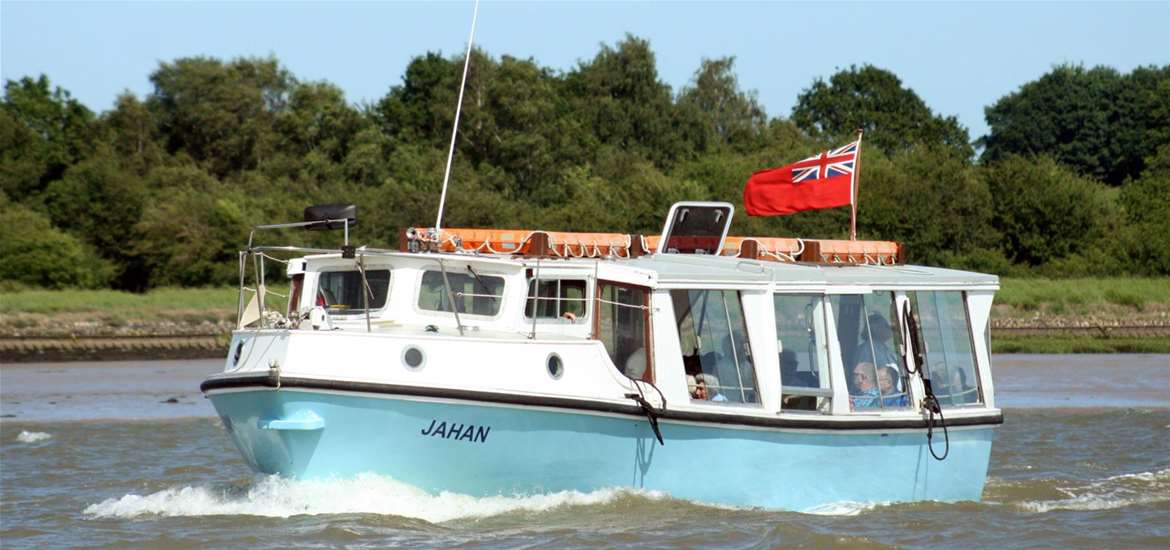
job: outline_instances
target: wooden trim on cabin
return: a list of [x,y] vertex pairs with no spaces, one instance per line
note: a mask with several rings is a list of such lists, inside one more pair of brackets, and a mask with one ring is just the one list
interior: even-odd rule
[[[652,289],[648,287],[603,279],[595,279],[595,302],[592,337],[596,340],[600,340],[600,329],[602,289],[603,284],[640,291],[643,296],[643,305],[646,309],[642,310],[643,320],[643,341],[647,364],[645,372],[640,380],[653,384],[655,380],[654,372],[653,341],[651,306],[651,302],[653,295]],[[615,368],[624,375],[624,365],[614,364]]]

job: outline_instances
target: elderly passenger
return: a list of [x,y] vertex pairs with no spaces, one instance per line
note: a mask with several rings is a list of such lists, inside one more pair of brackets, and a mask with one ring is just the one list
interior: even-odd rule
[[879,399],[879,391],[877,385],[877,377],[875,365],[870,362],[861,362],[856,365],[852,372],[852,378],[855,390],[850,396],[850,404],[853,409],[875,408],[880,406]]

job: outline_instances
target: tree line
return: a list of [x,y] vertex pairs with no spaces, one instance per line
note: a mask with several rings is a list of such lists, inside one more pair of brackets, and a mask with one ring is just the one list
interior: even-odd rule
[[[910,262],[1018,275],[1170,275],[1170,66],[1137,68],[1126,75],[1107,67],[1059,66],[985,108],[990,132],[974,140],[956,118],[935,113],[891,71],[868,65],[847,67],[804,88],[789,117],[768,117],[753,93],[739,88],[732,57],[702,60],[689,84],[676,91],[660,79],[649,42],[631,35],[564,72],[506,55],[497,58],[473,49],[444,225],[541,228],[551,230],[657,233],[669,204],[679,200],[725,200],[739,205],[745,180],[755,170],[785,164],[852,140],[858,127],[865,130],[860,179],[859,238],[905,242]],[[355,242],[393,248],[405,226],[430,226],[436,213],[463,59],[428,52],[413,59],[399,82],[377,101],[355,106],[330,82],[300,80],[273,58],[183,58],[161,63],[149,77],[154,89],[142,99],[126,91],[102,114],[92,112],[43,75],[6,81],[0,115],[0,284],[5,287],[109,287],[121,289],[229,284],[235,281],[237,252],[254,224],[297,220],[309,203],[352,202],[360,206]],[[734,234],[842,238],[848,234],[847,207],[772,218],[735,217]],[[308,244],[333,243],[337,236],[292,231],[273,237]]]

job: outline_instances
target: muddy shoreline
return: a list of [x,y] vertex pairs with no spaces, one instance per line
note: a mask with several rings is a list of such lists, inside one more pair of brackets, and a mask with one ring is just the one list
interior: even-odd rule
[[0,363],[139,360],[144,359],[205,359],[225,357],[231,333],[197,335],[186,334],[176,335],[119,336],[41,337],[0,337]]
[[[232,332],[228,327],[200,325],[183,327],[179,330],[172,324],[157,327],[137,326],[132,329],[108,332],[85,331],[68,334],[15,334],[0,335],[0,363],[133,360],[138,359],[208,359],[225,357]],[[1034,324],[1025,326],[1017,322],[992,323],[992,341],[1024,341],[1034,338],[1063,338],[1081,340],[1107,340],[1119,338],[1158,341],[1170,341],[1170,324],[1097,323],[1071,324],[1060,326]]]

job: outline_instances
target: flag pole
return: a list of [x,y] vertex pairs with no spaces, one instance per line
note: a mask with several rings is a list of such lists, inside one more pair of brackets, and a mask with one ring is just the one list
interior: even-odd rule
[[863,133],[863,129],[858,129],[857,142],[857,147],[854,168],[851,179],[851,211],[850,238],[851,242],[856,240],[856,223],[858,204],[858,183],[861,159],[861,142]]

